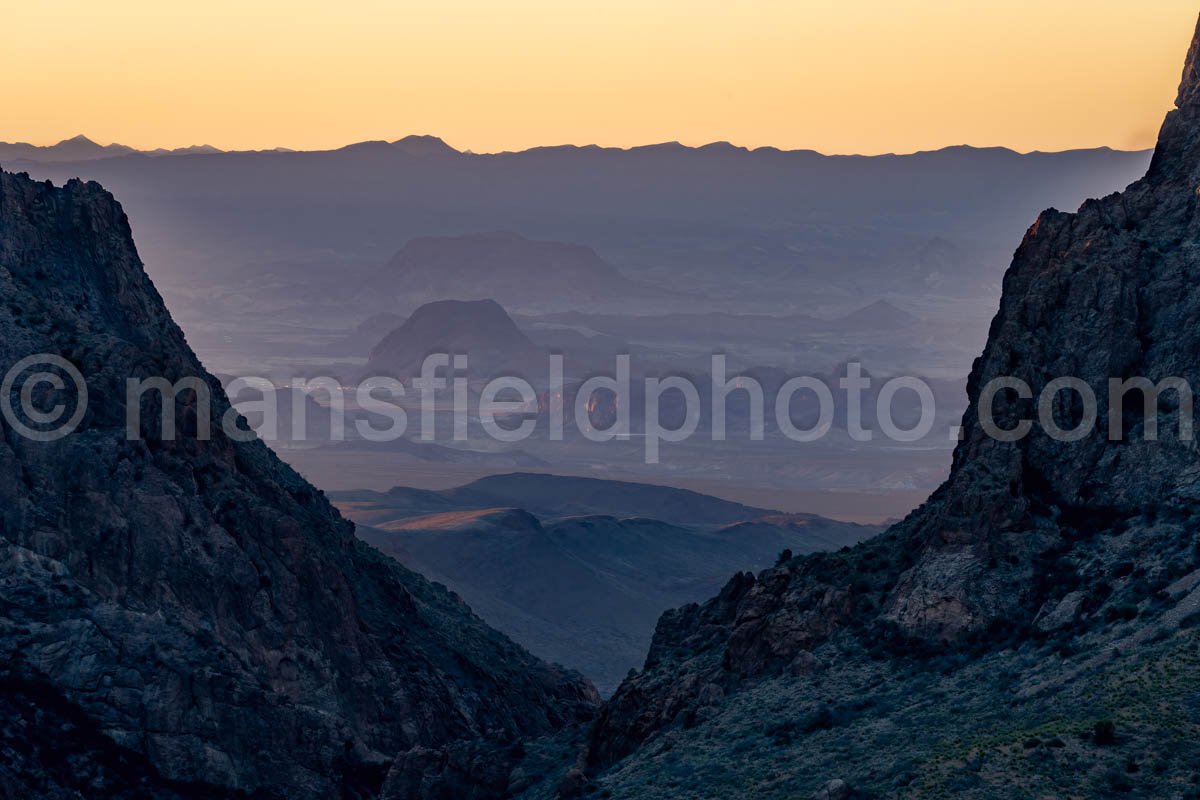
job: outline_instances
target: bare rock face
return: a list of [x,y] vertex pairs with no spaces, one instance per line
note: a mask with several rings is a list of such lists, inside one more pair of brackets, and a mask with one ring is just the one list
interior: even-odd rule
[[[91,400],[77,432],[54,442],[31,441],[6,421],[0,424],[0,681],[20,689],[11,701],[21,710],[50,697],[59,717],[0,727],[0,750],[21,755],[23,767],[0,771],[0,785],[39,796],[116,795],[139,787],[118,767],[83,775],[80,764],[123,764],[183,795],[217,796],[226,791],[258,792],[295,798],[378,793],[398,754],[479,739],[502,740],[545,734],[590,717],[599,698],[584,679],[539,661],[474,617],[461,601],[363,544],[321,495],[257,441],[235,441],[220,429],[229,404],[218,382],[203,370],[141,267],[122,208],[97,185],[72,182],[61,188],[0,172],[0,372],[33,353],[66,358],[86,379]],[[144,396],[141,439],[126,438],[126,379],[153,377],[201,379],[213,397],[210,411],[188,392],[166,408],[180,420],[177,440],[163,439],[158,394]],[[76,401],[69,388],[40,397],[47,406]],[[197,439],[205,414],[212,419],[212,440]],[[56,730],[54,747],[25,745]]]
[[[949,479],[924,506],[890,531],[853,549],[796,560],[755,576],[739,575],[713,600],[663,615],[644,672],[627,680],[605,707],[592,732],[587,761],[593,769],[613,764],[656,732],[695,713],[703,687],[715,684],[732,693],[759,674],[783,674],[796,659],[835,633],[861,634],[868,643],[931,646],[984,645],[1004,633],[1061,628],[1098,611],[1117,590],[1128,604],[1143,602],[1137,582],[1120,583],[1130,568],[1165,575],[1164,565],[1191,563],[1200,486],[1200,461],[1195,443],[1179,439],[1177,418],[1192,411],[1176,392],[1164,392],[1146,416],[1141,394],[1132,391],[1110,425],[1109,380],[1142,377],[1154,384],[1174,376],[1200,387],[1200,86],[1200,28],[1187,58],[1176,109],[1167,116],[1149,173],[1122,193],[1085,203],[1075,215],[1046,210],[1028,231],[1005,278],[1001,306],[969,382],[970,405]],[[1084,403],[1063,391],[1049,409],[1056,426],[1086,434],[1072,442],[1053,437],[1038,420],[1037,399],[1054,379],[1077,378],[1097,395],[1096,419],[1089,420]],[[990,436],[979,420],[982,391],[1001,376],[1025,382],[1032,397],[1005,390],[995,395],[993,419],[1002,431],[1033,420],[1030,434],[1013,442]],[[1127,559],[1125,571],[1112,562]]]
[[[1151,510],[1156,515],[1187,514],[1200,496],[1200,467],[1194,443],[1179,438],[1180,394],[1166,390],[1146,417],[1143,392],[1131,391],[1110,421],[1109,381],[1145,378],[1153,385],[1174,377],[1200,387],[1200,332],[1195,323],[1200,316],[1200,208],[1200,72],[1196,72],[1200,33],[1189,52],[1176,108],[1167,116],[1148,175],[1122,193],[1085,203],[1076,214],[1045,211],[1026,235],[1005,278],[1003,296],[984,354],[976,362],[968,385],[972,403],[964,419],[965,439],[955,452],[953,474],[926,510],[910,522],[912,544],[923,549],[919,566],[903,576],[888,602],[887,617],[914,633],[952,638],[1011,614],[1025,615],[1030,608],[1031,556],[1080,536],[1127,526]],[[1095,423],[1087,420],[1078,394],[1063,390],[1054,406],[1055,423],[1067,432],[1080,427],[1085,436],[1074,443],[1051,436],[1038,421],[1036,402],[1051,381],[1065,377],[1081,380],[1097,396]],[[1030,434],[1017,442],[998,441],[981,428],[978,393],[1001,376],[1017,378],[1031,387],[1034,399],[1020,399],[1012,391],[996,395],[993,414],[1000,429],[1013,429],[1023,420],[1035,421]],[[996,569],[996,562],[1006,562],[1015,569]],[[1157,426],[1158,441],[1146,430]]]

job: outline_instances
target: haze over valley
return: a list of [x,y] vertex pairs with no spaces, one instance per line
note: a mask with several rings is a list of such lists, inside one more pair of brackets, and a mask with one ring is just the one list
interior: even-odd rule
[[1200,451],[1194,442],[1200,361],[1200,24],[1180,0],[1125,6],[1068,0],[1042,8],[927,0],[896,4],[423,4],[62,2],[8,7],[0,79],[12,103],[0,140],[0,800],[1025,800],[1029,798],[1200,799]]
[[613,372],[616,354],[631,354],[635,384],[643,375],[686,374],[707,379],[713,353],[726,354],[729,376],[745,373],[776,387],[798,375],[843,376],[846,361],[859,361],[878,384],[891,375],[916,375],[932,383],[939,400],[937,425],[916,447],[849,441],[843,430],[804,447],[771,434],[764,444],[733,434],[719,448],[698,440],[665,449],[659,465],[647,465],[638,442],[548,444],[541,435],[510,449],[477,437],[436,447],[317,446],[320,436],[280,452],[326,489],[448,488],[516,466],[553,472],[667,483],[783,510],[875,523],[904,516],[945,477],[971,362],[983,343],[1012,246],[1038,212],[1050,206],[1073,210],[1085,199],[1121,189],[1144,171],[1150,153],[1101,150],[1029,154],[963,147],[904,156],[850,157],[719,144],[696,148],[665,144],[637,148],[551,147],[488,156],[460,152],[432,136],[409,137],[321,152],[143,153],[71,140],[51,148],[2,148],[5,166],[57,181],[76,176],[98,180],[123,197],[151,275],[209,369],[223,376],[259,375],[283,387],[294,378],[330,375],[348,383],[380,364],[378,350],[420,308],[439,301],[495,301],[523,334],[517,343],[447,320],[456,340],[421,331],[399,334],[412,362],[445,345],[478,347],[472,377],[485,378],[505,366],[546,385],[549,353],[564,353],[570,379]]

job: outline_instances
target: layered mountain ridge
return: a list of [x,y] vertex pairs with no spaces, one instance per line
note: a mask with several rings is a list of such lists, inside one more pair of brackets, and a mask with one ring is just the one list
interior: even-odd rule
[[[610,280],[556,281],[550,271],[501,262],[508,276],[549,275],[552,283],[525,283],[482,273],[481,293],[516,311],[548,312],[572,309],[645,314],[692,308],[778,314],[828,307],[832,310],[890,295],[976,297],[993,291],[1013,243],[1044,204],[1071,205],[1122,186],[1144,174],[1150,153],[1101,150],[1022,154],[1010,151],[960,148],[902,156],[823,156],[812,152],[726,148],[542,148],[506,154],[413,154],[403,141],[361,144],[324,152],[252,152],[151,157],[140,154],[73,162],[21,161],[20,168],[59,184],[75,176],[97,180],[116,194],[135,220],[139,247],[167,297],[186,291],[176,316],[187,313],[189,298],[209,296],[216,280],[235,288],[248,308],[281,310],[298,303],[350,320],[405,304],[449,297],[471,299],[458,280],[442,297],[410,296],[407,291],[447,282],[415,261],[414,282],[401,281],[403,271],[378,269],[406,242],[433,236],[447,244],[488,231],[514,231],[532,242],[577,242],[591,248],[638,289],[632,305]],[[590,254],[558,249],[573,276],[602,273]],[[187,329],[197,335],[212,318],[233,312],[224,305],[185,317]],[[16,158],[0,152],[0,162],[12,168]],[[551,285],[568,299],[555,301]]]
[[358,535],[398,561],[460,594],[483,619],[544,659],[574,668],[588,676],[602,693],[610,693],[630,670],[642,664],[660,612],[712,596],[733,572],[775,564],[783,551],[801,554],[857,543],[878,532],[878,528],[838,522],[813,515],[785,515],[675,488],[575,477],[517,473],[488,477],[463,487],[435,492],[398,487],[386,493],[360,492],[331,493],[333,504],[358,525]]

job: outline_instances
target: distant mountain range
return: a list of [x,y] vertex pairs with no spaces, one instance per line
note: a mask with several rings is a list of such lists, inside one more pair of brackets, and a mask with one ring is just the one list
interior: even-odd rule
[[15,160],[53,163],[84,161],[137,154],[154,156],[208,154],[219,153],[223,151],[209,145],[200,145],[170,149],[158,149],[143,151],[121,144],[100,145],[82,134],[48,146],[37,146],[26,143],[16,143],[0,142],[0,161]]
[[[544,519],[593,515],[653,518],[676,525],[703,527],[718,527],[779,513],[768,509],[757,508],[688,490],[658,485],[601,479],[519,472],[487,477],[457,488],[433,491],[397,487],[386,493],[335,493],[339,501],[367,501],[388,520],[415,517],[455,510],[479,510],[504,506],[519,507]],[[381,517],[361,517],[367,524],[378,525]]]
[[[201,155],[229,153],[291,153],[300,151],[284,147],[269,148],[264,150],[228,151],[207,144],[170,148],[140,149],[118,143],[102,145],[82,134],[48,145],[35,145],[23,142],[0,142],[0,161],[9,160],[47,163],[76,162],[134,155],[158,156]],[[436,136],[411,135],[392,142],[368,141],[352,144],[340,149],[361,151],[386,147],[415,157],[459,153]]]
[[[638,285],[650,284],[677,297],[775,313],[907,293],[977,296],[982,287],[997,287],[1010,242],[1021,235],[1029,219],[1048,206],[1067,208],[1121,188],[1144,171],[1150,154],[1102,149],[1020,155],[1010,150],[961,147],[910,155],[828,156],[808,151],[666,144],[627,149],[565,146],[495,154],[459,153],[433,137],[410,137],[392,142],[367,142],[331,151],[207,153],[153,156],[80,142],[41,149],[20,145],[0,150],[4,163],[59,182],[76,176],[100,181],[121,193],[139,235],[139,249],[168,294],[185,288],[210,290],[214,279],[233,285],[257,309],[280,306],[283,294],[309,287],[304,303],[356,307],[358,318],[396,308],[386,263],[400,250],[392,271],[411,271],[416,286],[437,285],[440,275],[419,257],[422,244],[405,253],[404,243],[509,230],[530,241],[584,243],[553,255],[570,266],[566,300],[540,310],[563,311],[582,306],[642,313],[665,310],[661,299],[630,298],[618,290],[583,297],[618,280],[612,270]],[[502,283],[483,294],[518,309],[542,303],[539,287],[531,286],[525,304],[509,302],[514,289]],[[264,296],[246,296],[246,281],[267,271],[288,279],[261,287]],[[459,248],[497,247],[500,242],[466,238]],[[377,293],[353,291],[360,280]],[[584,278],[586,290],[569,285]],[[556,281],[552,270],[536,273]]]
[[[506,151],[495,153],[477,153],[456,149],[437,136],[425,134],[411,134],[395,140],[365,140],[334,148],[306,150],[284,147],[241,150],[219,148],[206,144],[169,148],[142,149],[115,142],[103,146],[82,133],[50,145],[36,145],[25,142],[0,142],[0,155],[34,161],[85,160],[134,154],[165,155],[265,153],[312,153],[388,151],[417,156],[454,156],[458,155],[501,156],[525,153],[565,151],[606,152],[642,152],[664,154],[691,152],[722,156],[750,153],[768,154],[795,153],[833,158],[897,158],[905,155],[892,154],[873,156],[849,155],[825,155],[809,149],[787,150],[769,146],[748,148],[723,141],[697,146],[689,146],[673,141],[624,148],[593,145],[560,145],[538,146],[521,151]],[[1004,147],[975,148],[967,144],[909,154],[919,156],[934,153],[972,150],[1017,153]],[[1034,150],[1030,155],[1048,155]]]
[[660,296],[664,293],[632,282],[589,247],[565,242],[531,240],[515,233],[502,231],[451,237],[421,237],[408,241],[376,275],[364,282],[364,294],[377,303],[382,294],[401,307],[443,299],[494,300],[513,310],[626,298]]
[[[200,155],[230,153],[291,153],[299,151],[283,147],[244,151],[226,151],[208,144],[171,148],[140,149],[118,143],[102,145],[84,135],[78,135],[50,145],[35,145],[23,142],[0,142],[0,160],[12,160],[48,163],[75,162],[134,155],[158,156],[175,155]],[[378,141],[366,141],[349,145],[339,149],[362,152],[384,148],[418,157],[460,153],[436,136],[411,135],[392,142]]]

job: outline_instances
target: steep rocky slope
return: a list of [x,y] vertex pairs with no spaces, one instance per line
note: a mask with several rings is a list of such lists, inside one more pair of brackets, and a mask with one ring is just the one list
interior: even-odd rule
[[[141,267],[122,208],[100,186],[73,181],[61,188],[0,172],[0,370],[39,352],[64,357],[86,377],[90,400],[78,432],[54,442],[32,441],[4,421],[0,441],[0,676],[5,688],[5,723],[0,726],[0,786],[6,796],[144,796],[144,792],[208,796],[234,791],[298,798],[376,793],[390,769],[392,786],[405,787],[405,764],[459,741],[547,734],[591,716],[597,699],[593,687],[572,673],[542,663],[474,617],[461,601],[363,544],[320,494],[257,442],[233,440],[218,424],[230,406],[216,379],[205,373]],[[142,399],[142,437],[126,440],[126,378],[199,378],[212,394],[213,437],[205,442],[197,436],[205,409],[190,391],[167,409],[181,420],[178,440],[164,440],[159,423],[163,405],[152,392]],[[35,397],[41,409],[77,402],[75,393],[42,385]]]
[[[914,795],[921,782],[935,796],[947,787],[935,779],[976,764],[968,782],[950,793],[985,797],[1134,791],[1143,796],[1187,796],[1196,747],[1187,744],[1199,721],[1195,624],[1200,607],[1199,460],[1194,444],[1177,436],[1178,395],[1167,392],[1143,419],[1141,396],[1133,392],[1115,419],[1124,436],[1110,441],[1108,379],[1200,379],[1200,283],[1200,29],[1174,110],[1167,117],[1149,173],[1125,192],[1085,203],[1075,215],[1047,210],[1027,233],[1005,278],[1003,301],[969,382],[970,405],[950,478],[926,505],[884,535],[851,550],[799,559],[758,575],[740,574],[714,600],[668,613],[660,621],[644,672],[625,681],[593,730],[586,763],[612,796],[715,797],[737,785],[740,796],[780,797],[819,787],[823,770],[850,772],[874,793]],[[1095,422],[1064,392],[1052,407],[1057,425],[1087,434],[1076,442],[1057,441],[1039,424],[1020,441],[1001,441],[985,433],[979,415],[982,388],[1003,375],[1024,380],[1036,396],[1056,377],[1077,376],[1100,396]],[[1004,391],[995,400],[995,420],[1005,431],[1037,415],[1035,401]],[[1058,741],[1040,782],[1015,780],[1030,764],[1004,748],[1040,752],[1050,730]],[[1090,718],[1093,714],[1121,714],[1122,736]],[[957,707],[932,715],[913,692]],[[1148,758],[1157,763],[1152,775],[1139,771]],[[1162,436],[1151,442],[1149,419]]]

